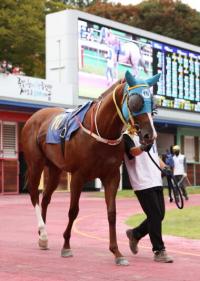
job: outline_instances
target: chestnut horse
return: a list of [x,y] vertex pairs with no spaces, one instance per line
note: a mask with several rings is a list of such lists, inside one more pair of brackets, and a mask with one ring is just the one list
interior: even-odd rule
[[[71,197],[68,215],[69,221],[66,229],[63,235],[64,239],[64,244],[61,253],[62,257],[67,257],[72,256],[72,251],[70,247],[70,241],[72,225],[78,214],[79,210],[79,199],[83,185],[88,181],[96,178],[100,178],[105,190],[105,197],[109,227],[109,235],[110,239],[109,248],[114,255],[116,264],[121,265],[127,265],[128,261],[123,256],[118,248],[116,233],[116,205],[115,200],[120,178],[120,171],[119,169],[123,159],[124,149],[122,138],[122,133],[123,127],[129,123],[134,127],[136,123],[140,130],[141,141],[145,143],[152,143],[156,136],[155,128],[154,128],[151,115],[152,107],[152,99],[149,88],[158,81],[160,75],[156,75],[149,79],[144,81],[135,79],[128,71],[125,76],[126,82],[120,83],[119,81],[102,94],[100,98],[92,103],[84,118],[83,122],[79,124],[79,128],[74,132],[69,140],[65,141],[63,145],[46,143],[46,137],[48,129],[54,118],[64,112],[65,110],[61,108],[52,108],[42,109],[32,115],[25,125],[22,131],[22,141],[24,153],[27,164],[27,184],[33,206],[34,206],[38,223],[39,239],[39,247],[46,250],[48,246],[48,239],[45,225],[46,221],[47,207],[50,202],[52,194],[58,186],[60,174],[64,170],[71,173],[71,181],[70,185]],[[39,194],[38,187],[42,172],[45,166],[48,168],[48,180],[42,196],[41,210],[39,206]]]

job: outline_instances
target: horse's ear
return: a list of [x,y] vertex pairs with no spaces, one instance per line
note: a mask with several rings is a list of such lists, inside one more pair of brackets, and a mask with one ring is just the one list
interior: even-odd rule
[[137,83],[134,76],[127,70],[125,74],[125,78],[129,86],[133,86],[137,84]]
[[159,73],[150,78],[146,80],[145,81],[150,87],[157,83],[159,81],[161,74],[162,73]]

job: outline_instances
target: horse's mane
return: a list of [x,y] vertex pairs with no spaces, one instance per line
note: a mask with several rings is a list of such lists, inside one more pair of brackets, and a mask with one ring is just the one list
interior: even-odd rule
[[105,91],[98,97],[97,101],[98,101],[105,97],[116,88],[116,86],[122,83],[120,78],[117,82],[116,82]]

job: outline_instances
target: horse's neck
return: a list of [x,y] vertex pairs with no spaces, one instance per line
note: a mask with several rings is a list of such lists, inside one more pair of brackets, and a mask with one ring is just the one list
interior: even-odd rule
[[[113,92],[112,90],[109,94],[100,101],[99,108],[96,113],[96,121],[98,129],[99,132],[101,136],[105,138],[112,139],[118,138],[121,134],[123,126],[123,123],[120,118],[117,112],[117,110],[115,104],[113,100]],[[121,109],[121,104],[123,96],[123,92],[124,84],[119,85],[117,87],[115,98],[116,96],[116,102],[119,108]],[[98,109],[98,104],[97,107]]]

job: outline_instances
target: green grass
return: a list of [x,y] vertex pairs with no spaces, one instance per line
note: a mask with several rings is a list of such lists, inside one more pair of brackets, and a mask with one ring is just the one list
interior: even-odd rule
[[[193,207],[188,207],[181,210],[177,209],[170,210],[166,212],[165,218],[163,222],[163,234],[167,234],[168,235],[184,237],[192,239],[200,239],[200,224],[199,220],[200,216],[200,208],[199,206],[195,206]],[[133,227],[141,223],[145,216],[144,214],[137,214],[132,216],[125,222],[129,225]]]
[[[171,210],[166,210],[165,218],[163,222],[163,234],[175,236],[184,237],[192,239],[200,239],[200,219],[199,221],[200,215],[200,206],[187,207],[187,204],[184,205],[186,206],[182,209],[175,208]],[[142,212],[142,214],[136,214],[129,217],[125,223],[133,227],[141,223],[145,216]],[[131,198],[135,197],[134,191],[130,190],[123,190],[117,192],[117,198]],[[188,194],[200,194],[200,185],[195,187],[187,187]],[[90,196],[95,197],[104,198],[104,192],[89,192]],[[164,193],[167,198],[168,192],[165,187]]]
[[[135,195],[133,191],[131,190],[121,190],[123,191],[118,191],[117,194],[117,198],[131,198],[135,197]],[[102,192],[96,191],[98,192],[92,192],[88,194],[92,197],[104,198],[104,192]]]
[[191,187],[187,187],[188,194],[199,194],[200,192],[200,186],[195,186]]
[[[131,198],[135,197],[135,195],[133,191],[131,190],[122,190],[117,192],[117,198]],[[189,195],[192,194],[200,194],[200,186],[195,186],[197,187],[187,187],[187,191]],[[99,191],[97,192],[92,192],[91,191],[90,196],[95,197],[103,198],[104,196],[104,192],[99,192]],[[168,191],[166,187],[164,190],[165,197],[166,196],[168,196]]]

